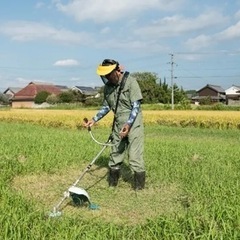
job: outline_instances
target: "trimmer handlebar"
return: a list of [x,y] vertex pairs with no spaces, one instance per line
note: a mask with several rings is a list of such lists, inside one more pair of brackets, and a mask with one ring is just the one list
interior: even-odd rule
[[[104,146],[108,147],[106,146],[111,146],[111,147],[116,145],[120,143],[117,141],[116,143],[112,143],[113,139],[113,137],[111,133],[108,139],[105,143],[100,142],[96,140],[92,133],[91,128],[90,126],[87,126],[87,128],[91,137],[93,140],[95,142],[100,145]],[[87,118],[86,117],[82,120],[87,124],[89,122]]]

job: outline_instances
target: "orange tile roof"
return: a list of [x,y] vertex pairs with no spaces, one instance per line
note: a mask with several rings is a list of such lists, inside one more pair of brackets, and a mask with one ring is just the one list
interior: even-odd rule
[[30,100],[35,98],[37,94],[38,93],[42,91],[46,91],[50,93],[51,94],[55,94],[57,95],[61,93],[61,90],[57,87],[51,84],[36,84],[32,82],[25,87],[16,93],[13,99],[14,100],[26,99]]

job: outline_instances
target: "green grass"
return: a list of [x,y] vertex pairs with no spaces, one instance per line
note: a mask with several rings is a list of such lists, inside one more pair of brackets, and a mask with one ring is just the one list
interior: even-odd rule
[[[146,189],[136,193],[131,188],[131,173],[126,162],[119,185],[115,190],[107,187],[107,165],[109,149],[106,149],[96,163],[78,184],[89,192],[92,201],[100,206],[99,210],[94,211],[84,207],[77,208],[72,205],[70,198],[65,201],[62,206],[63,215],[59,218],[48,218],[47,214],[60,200],[64,191],[77,179],[80,174],[102,148],[93,142],[85,129],[75,130],[49,128],[33,125],[0,122],[0,196],[0,239],[171,239],[240,239],[240,173],[239,130],[225,130],[167,127],[157,125],[145,126],[145,157],[147,172]],[[98,140],[105,141],[109,133],[109,129],[103,128],[97,128],[92,131]]]

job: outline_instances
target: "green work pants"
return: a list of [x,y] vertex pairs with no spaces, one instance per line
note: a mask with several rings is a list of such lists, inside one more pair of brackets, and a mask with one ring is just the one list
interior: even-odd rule
[[[128,157],[129,165],[132,171],[137,172],[144,172],[145,168],[143,156],[144,146],[144,131],[142,123],[140,119],[141,124],[139,124],[139,121],[136,121],[131,128],[129,133],[127,137],[122,139],[120,139],[119,133],[125,121],[116,121],[114,129],[112,134],[113,138],[113,143],[118,142],[120,143],[116,145],[112,147],[111,148],[111,152],[110,156],[109,167],[112,167],[119,164],[123,163],[125,157]],[[141,119],[141,116],[137,116],[140,117]]]

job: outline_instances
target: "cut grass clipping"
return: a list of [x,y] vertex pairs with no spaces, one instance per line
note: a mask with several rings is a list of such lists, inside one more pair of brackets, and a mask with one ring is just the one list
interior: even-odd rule
[[[67,216],[76,217],[80,215],[85,219],[90,219],[95,218],[101,221],[109,222],[119,224],[142,224],[146,223],[147,219],[152,219],[160,215],[170,215],[177,211],[179,212],[181,208],[179,201],[177,201],[177,196],[181,195],[178,186],[172,185],[147,186],[144,190],[135,192],[131,187],[132,179],[127,179],[130,175],[129,170],[124,169],[119,184],[116,188],[109,188],[107,180],[107,168],[100,168],[94,165],[85,175],[81,180],[77,186],[84,188],[88,192],[91,202],[99,206],[99,210],[91,210],[85,205],[78,207],[74,206],[71,198],[67,198],[60,207],[62,213],[62,217]],[[50,212],[63,196],[63,194],[75,181],[81,173],[81,169],[85,169],[86,166],[80,166],[54,174],[49,174],[18,176],[13,179],[13,188],[22,193],[27,198],[35,199],[37,205],[40,209],[45,208],[46,212]]]

